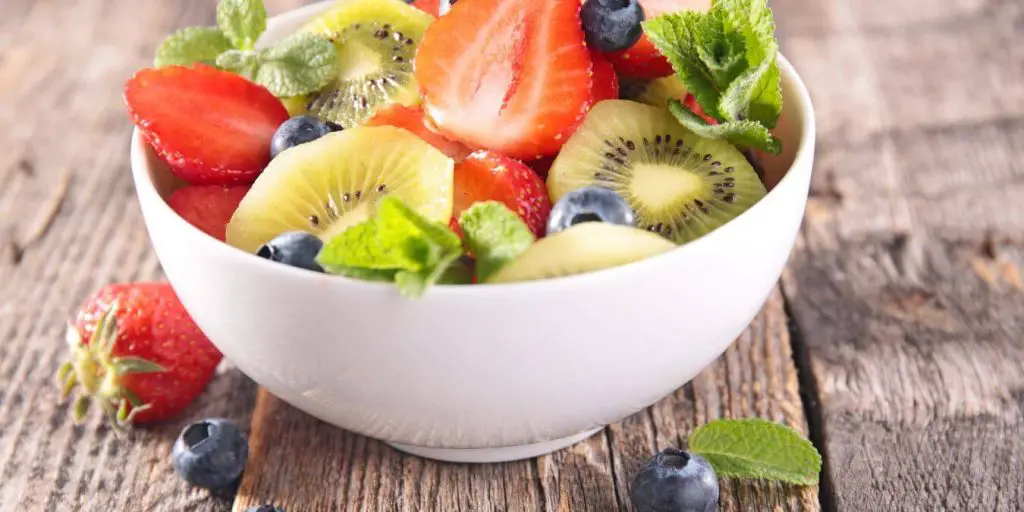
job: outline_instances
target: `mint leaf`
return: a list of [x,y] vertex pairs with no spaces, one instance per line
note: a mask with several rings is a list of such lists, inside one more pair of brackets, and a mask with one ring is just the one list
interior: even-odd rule
[[259,65],[254,75],[254,81],[265,87],[277,97],[289,97],[303,95],[317,91],[328,85],[338,74],[338,60],[335,45],[325,38],[310,33],[298,33],[283,40],[274,46],[261,52],[259,59]]
[[392,196],[385,196],[379,202],[372,218],[348,229],[329,242],[318,256],[318,262],[329,272],[366,280],[395,282],[404,296],[417,298],[431,285],[437,282],[462,254],[462,244],[458,236],[444,225],[434,223],[421,216],[399,199]]
[[689,437],[689,451],[706,458],[719,476],[773,480],[778,480],[800,485],[817,485],[822,462],[820,455],[811,443],[787,426],[760,419],[740,419],[736,420],[716,420],[696,428]]
[[210,27],[189,27],[180,30],[167,37],[160,45],[157,50],[154,64],[157,68],[175,65],[187,65],[198,63],[213,65],[219,55],[223,52],[231,49],[231,43],[218,28]]
[[[713,0],[711,8],[706,12],[687,11],[662,16],[643,22],[644,32],[660,52],[669,60],[680,79],[694,96],[704,113],[722,123],[722,128],[700,131],[701,136],[726,138],[737,145],[750,140],[760,141],[755,147],[768,150],[769,146],[779,149],[778,141],[762,133],[775,127],[782,108],[781,77],[776,63],[778,48],[772,14],[765,0]],[[765,130],[753,128],[751,123],[761,125]]]
[[494,201],[478,202],[459,216],[458,223],[464,234],[467,247],[476,259],[476,274],[479,282],[484,282],[507,263],[522,254],[535,241],[535,237],[520,217],[501,203]]
[[266,29],[267,14],[262,0],[221,0],[217,7],[216,17],[218,25],[225,35],[237,49],[250,50],[254,48],[256,42]]
[[217,57],[216,61],[216,65],[222,69],[236,73],[250,80],[254,79],[257,70],[259,66],[259,53],[249,50],[229,50]]
[[748,120],[734,121],[727,121],[712,125],[690,110],[678,100],[672,99],[669,102],[669,110],[684,127],[704,138],[717,139],[724,139],[735,145],[756,148],[778,155],[781,151],[781,141],[772,135],[766,127],[756,122]]

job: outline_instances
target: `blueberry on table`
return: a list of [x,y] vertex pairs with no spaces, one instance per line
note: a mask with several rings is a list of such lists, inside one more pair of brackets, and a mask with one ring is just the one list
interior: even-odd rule
[[323,273],[322,267],[316,262],[316,258],[323,246],[323,242],[314,235],[305,232],[295,231],[279,235],[259,248],[256,254],[260,257],[292,266]]
[[337,125],[332,126],[316,117],[308,115],[298,115],[287,120],[278,127],[271,141],[271,157],[273,158],[285,150],[317,139],[336,129]]
[[642,29],[641,24],[645,19],[645,14],[637,0],[586,0],[580,13],[586,41],[589,46],[605,52],[612,52],[624,50],[633,46],[642,37]]
[[573,190],[564,195],[553,207],[548,220],[547,233],[549,235],[559,232],[581,222],[604,222],[629,226],[634,226],[635,216],[630,204],[616,192],[602,187],[589,186]]
[[223,489],[237,483],[246,465],[248,456],[248,443],[245,435],[235,423],[224,419],[207,419],[189,425],[182,431],[172,449],[172,464],[178,475],[191,485],[211,490]]
[[634,480],[630,494],[631,500],[638,512],[711,512],[717,509],[719,495],[719,486],[717,476],[709,463],[700,456],[672,448],[667,448],[650,459],[640,470]]

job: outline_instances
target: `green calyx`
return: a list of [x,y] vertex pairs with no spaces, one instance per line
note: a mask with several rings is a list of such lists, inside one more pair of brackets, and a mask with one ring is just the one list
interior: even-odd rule
[[118,335],[117,306],[116,302],[101,317],[90,339],[85,344],[75,326],[69,326],[65,336],[71,352],[71,360],[61,365],[57,374],[57,378],[62,387],[62,400],[67,399],[77,388],[79,392],[73,403],[72,412],[75,422],[81,422],[93,402],[98,403],[116,431],[127,424],[131,424],[136,415],[150,406],[123,385],[123,376],[133,374],[156,373],[166,371],[162,366],[144,359],[130,356],[116,358],[113,354]]

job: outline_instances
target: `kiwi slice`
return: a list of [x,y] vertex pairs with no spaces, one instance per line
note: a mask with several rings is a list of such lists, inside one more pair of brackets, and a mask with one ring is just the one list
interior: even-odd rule
[[765,195],[766,189],[743,154],[726,141],[702,138],[680,125],[667,109],[650,106],[627,100],[609,100],[596,104],[577,131],[567,142],[550,169],[547,184],[552,200],[556,201],[569,191],[586,186],[599,186],[615,191],[627,200],[634,209],[637,226],[659,234],[679,244],[693,240],[719,227],[746,210]]
[[320,91],[308,97],[307,110],[312,114],[346,128],[359,126],[374,115],[380,107],[394,103],[413,105],[419,103],[418,86],[414,80],[413,62],[418,45],[426,29],[433,20],[432,16],[400,0],[339,0],[331,9],[306,25],[302,30],[322,35],[332,40],[336,48],[339,61],[339,75],[333,82]]
[[615,224],[596,222],[588,222],[575,225],[563,231],[539,240],[516,259],[504,267],[488,280],[489,284],[536,280],[580,274],[609,268],[630,263],[672,250],[677,246],[664,238],[636,228]]
[[389,126],[356,128],[328,134],[311,142],[294,147],[276,157],[258,178],[240,204],[228,225],[226,239],[229,244],[249,252],[255,252],[263,244],[280,234],[291,231],[305,231],[328,241],[349,227],[369,218],[377,199],[390,194],[399,197],[415,210],[431,220],[447,223],[452,215],[454,161],[409,131]]
[[645,82],[632,82],[628,87],[623,89],[623,96],[629,94],[628,98],[638,102],[658,107],[666,107],[670,99],[682,100],[687,97],[688,91],[685,85],[677,76],[673,75]]

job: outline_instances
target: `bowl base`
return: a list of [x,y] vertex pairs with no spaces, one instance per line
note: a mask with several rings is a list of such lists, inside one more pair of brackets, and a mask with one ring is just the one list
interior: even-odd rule
[[389,443],[394,448],[403,452],[422,457],[446,462],[465,463],[488,463],[507,462],[531,458],[551,453],[574,444],[587,438],[603,429],[602,427],[563,438],[532,444],[508,447],[488,448],[470,448],[466,449],[454,448],[434,448],[413,446]]

